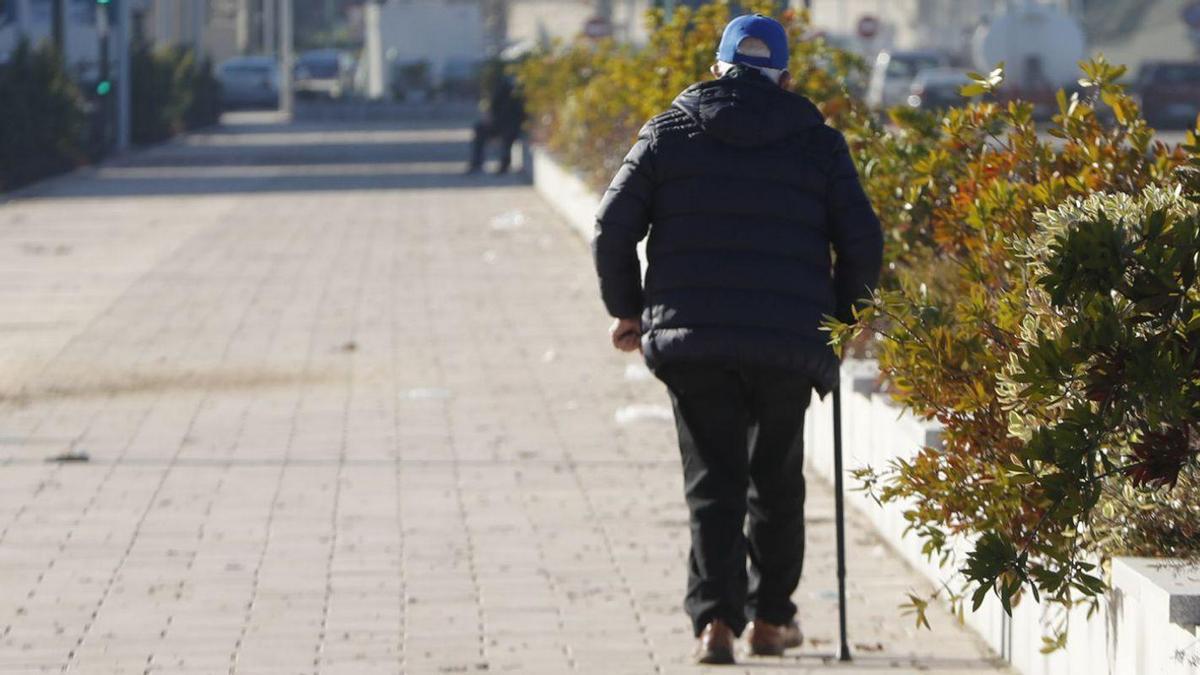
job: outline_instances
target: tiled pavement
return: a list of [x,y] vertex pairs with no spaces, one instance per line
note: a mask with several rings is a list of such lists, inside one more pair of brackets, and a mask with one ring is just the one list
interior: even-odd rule
[[[245,123],[142,153],[122,163],[48,182],[0,208],[0,672],[240,673],[689,672],[690,634],[680,608],[687,532],[677,459],[661,389],[634,360],[611,351],[584,245],[518,180],[459,177],[466,136],[460,124],[424,123],[291,128]],[[835,615],[830,491],[812,481],[807,571],[797,599],[809,640],[794,656],[747,661],[745,672],[900,671],[977,672],[994,669],[979,642],[938,610],[933,632],[917,631],[897,609],[905,590],[925,586],[857,521],[851,520],[851,631],[858,658],[850,667],[832,661]]]

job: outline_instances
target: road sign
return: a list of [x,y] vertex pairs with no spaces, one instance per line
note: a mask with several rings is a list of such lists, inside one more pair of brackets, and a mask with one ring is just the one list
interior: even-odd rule
[[1183,8],[1181,15],[1183,20],[1194,30],[1200,30],[1200,1],[1196,1],[1190,3]]
[[583,31],[586,36],[592,39],[599,39],[609,37],[613,34],[613,28],[611,22],[602,16],[594,16],[585,22]]
[[870,39],[874,37],[878,34],[880,26],[880,22],[878,18],[872,15],[864,15],[859,20],[857,24],[857,32],[858,36],[864,39]]

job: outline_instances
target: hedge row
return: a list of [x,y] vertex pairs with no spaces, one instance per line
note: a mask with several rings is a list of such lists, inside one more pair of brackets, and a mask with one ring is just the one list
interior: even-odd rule
[[[20,44],[7,64],[0,65],[0,141],[0,192],[79,166],[106,146],[104,128],[94,128],[104,118],[95,113],[66,69],[59,55],[48,43],[32,48],[27,42]],[[178,49],[153,50],[143,45],[134,50],[131,63],[132,85],[131,137],[135,144],[158,142],[178,132],[214,124],[219,118],[219,86],[207,61],[196,61],[190,50]]]
[[[1200,148],[1193,133],[1182,148],[1160,144],[1121,83],[1126,69],[1098,59],[1082,64],[1079,92],[1059,95],[1057,113],[1046,127],[1034,122],[1032,104],[1006,99],[1003,67],[964,81],[962,105],[938,112],[898,109],[880,121],[845,84],[866,76],[863,62],[813,37],[804,12],[772,12],[771,3],[742,3],[782,19],[793,38],[792,70],[798,91],[812,98],[846,135],[885,230],[887,262],[882,289],[856,326],[829,325],[835,346],[877,357],[888,387],[900,404],[944,427],[943,445],[921,449],[913,459],[857,471],[863,490],[903,505],[912,532],[924,540],[926,553],[961,574],[942,592],[961,605],[995,592],[1007,608],[1026,592],[1066,607],[1082,599],[1095,603],[1105,583],[1094,563],[1116,553],[1200,558],[1200,284],[1197,279],[1200,220],[1192,203],[1200,199]],[[727,3],[652,17],[653,34],[643,48],[607,42],[562,45],[523,64],[519,72],[532,115],[535,136],[600,188],[611,177],[644,120],[666,107],[681,88],[704,77],[729,11]],[[955,560],[954,542],[967,539],[971,554]],[[911,598],[919,624],[929,598]],[[1066,625],[1058,625],[1047,647],[1062,645]]]
[[131,132],[133,142],[139,144],[159,142],[184,131],[215,124],[220,116],[219,84],[213,75],[211,63],[207,60],[198,60],[190,49],[175,47],[157,49],[145,44],[135,47],[131,60],[132,96]]
[[85,160],[84,141],[86,122],[83,98],[55,52],[48,47],[34,48],[23,42],[15,51],[7,64],[0,66],[0,139],[0,190],[9,189],[76,166]]

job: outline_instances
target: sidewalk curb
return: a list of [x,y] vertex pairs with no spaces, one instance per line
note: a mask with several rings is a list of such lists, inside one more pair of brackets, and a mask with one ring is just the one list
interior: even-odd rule
[[532,177],[534,188],[566,221],[571,228],[589,245],[593,237],[595,218],[601,199],[578,175],[559,163],[541,146],[533,145],[530,149],[532,160]]

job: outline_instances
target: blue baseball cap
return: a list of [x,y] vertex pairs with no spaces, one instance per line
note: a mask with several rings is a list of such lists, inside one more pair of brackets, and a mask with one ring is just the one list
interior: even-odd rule
[[[782,70],[787,69],[789,58],[789,42],[786,30],[778,21],[760,14],[740,16],[730,21],[724,31],[717,53],[717,60],[733,64],[740,63],[755,66]],[[756,38],[766,44],[770,51],[770,57],[762,57],[736,53],[738,46],[745,38]]]

